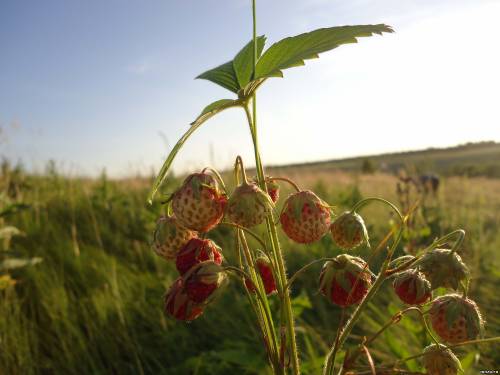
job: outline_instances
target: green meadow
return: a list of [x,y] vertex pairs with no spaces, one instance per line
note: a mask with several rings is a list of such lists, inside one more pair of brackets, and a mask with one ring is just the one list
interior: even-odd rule
[[[176,277],[175,265],[155,255],[150,245],[156,219],[162,214],[160,204],[150,206],[145,202],[153,179],[147,178],[112,180],[103,175],[95,179],[65,177],[50,167],[44,175],[33,175],[4,163],[0,180],[0,274],[0,374],[158,374],[181,375],[268,374],[267,361],[253,313],[240,281],[234,278],[202,317],[190,323],[177,322],[163,314],[162,299],[166,290]],[[412,215],[412,224],[396,254],[415,251],[430,244],[432,240],[457,228],[463,228],[468,234],[460,253],[471,269],[472,277],[469,294],[477,302],[486,321],[485,337],[500,336],[500,232],[500,179],[453,175],[452,166],[442,179],[438,194],[423,196],[412,190],[410,200],[421,202]],[[324,163],[308,169],[298,166],[271,169],[273,175],[285,174],[305,188],[312,189],[339,213],[364,197],[379,196],[397,203],[396,187],[397,179],[391,171],[380,171],[381,158],[371,158],[379,171],[361,174],[361,157],[348,168]],[[292,296],[304,374],[320,374],[324,358],[335,335],[340,311],[318,293],[319,263],[293,283]],[[375,361],[388,364],[420,352],[430,341],[417,316],[409,314],[373,342],[371,353]],[[361,319],[347,345],[375,332],[404,306],[393,293],[390,282],[386,282]],[[337,256],[340,252],[328,235],[313,245],[297,245],[280,234],[290,275],[312,259]],[[500,369],[500,350],[498,344],[482,344],[456,350],[466,374],[478,374],[480,369]],[[372,251],[365,246],[351,252],[366,259],[394,224],[396,218],[381,205],[362,210],[371,237]],[[207,234],[222,248],[227,264],[235,264],[237,258],[234,230],[220,227]],[[420,360],[406,361],[407,370],[417,373],[423,372]],[[183,178],[172,176],[162,192],[172,192]],[[471,158],[453,165],[477,165],[477,159]],[[277,211],[289,191],[283,185]],[[376,272],[382,258],[375,256],[371,267]],[[271,310],[277,314],[278,301],[271,299]],[[413,161],[402,159],[398,162],[404,166]],[[413,160],[416,170],[425,168]]]

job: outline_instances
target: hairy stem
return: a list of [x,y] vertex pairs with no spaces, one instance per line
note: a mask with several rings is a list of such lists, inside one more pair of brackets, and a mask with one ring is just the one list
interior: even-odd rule
[[271,177],[267,179],[271,181],[282,181],[286,182],[292,186],[297,192],[300,192],[301,190],[297,184],[295,182],[288,178],[284,177]]

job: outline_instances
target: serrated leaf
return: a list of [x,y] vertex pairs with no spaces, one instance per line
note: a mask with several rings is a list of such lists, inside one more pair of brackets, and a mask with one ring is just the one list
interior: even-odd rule
[[196,79],[203,79],[208,80],[225,88],[235,93],[237,93],[239,89],[238,81],[233,66],[233,60],[205,72],[196,77]]
[[262,56],[259,60],[256,67],[254,79],[283,76],[282,70],[288,68],[300,66],[305,64],[304,60],[318,58],[319,54],[335,48],[343,44],[356,43],[358,37],[372,36],[374,34],[380,35],[384,32],[393,32],[392,27],[382,24],[376,25],[369,25],[347,26],[324,28],[292,37],[286,38],[272,45]]
[[[254,56],[254,43],[252,39],[236,56],[233,61],[233,68],[240,88],[243,88],[251,81],[254,70],[254,64],[253,60]],[[266,38],[264,35],[257,37],[257,58],[260,57],[265,44]]]
[[241,103],[237,100],[229,99],[221,99],[210,104],[204,108],[200,114],[190,125],[194,125],[200,122],[203,122],[207,120],[218,113],[228,108],[237,106]]

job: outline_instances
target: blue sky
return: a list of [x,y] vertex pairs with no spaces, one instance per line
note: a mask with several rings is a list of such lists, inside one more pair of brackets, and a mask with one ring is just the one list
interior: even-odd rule
[[[15,160],[22,159],[26,166],[42,171],[47,159],[55,159],[64,171],[75,174],[97,174],[104,166],[111,175],[118,176],[140,172],[146,174],[158,169],[169,150],[204,106],[217,99],[231,97],[231,93],[208,82],[193,79],[196,75],[229,59],[251,38],[250,0],[81,0],[1,0],[0,8],[0,154]],[[271,164],[306,161],[455,144],[481,140],[500,140],[499,74],[500,2],[493,0],[262,0],[258,2],[259,34],[267,34],[268,45],[284,37],[322,27],[347,24],[386,23],[394,27],[396,34],[362,39],[359,44],[343,46],[302,67],[285,71],[285,79],[270,79],[259,93],[259,115],[262,150],[265,162]],[[186,144],[174,166],[177,171],[197,169],[209,163],[221,168],[229,167],[238,152],[251,164],[251,144],[242,111],[231,110],[208,122]]]

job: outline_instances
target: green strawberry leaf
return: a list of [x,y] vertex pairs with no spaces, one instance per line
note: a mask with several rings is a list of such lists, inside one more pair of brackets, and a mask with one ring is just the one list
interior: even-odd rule
[[256,67],[254,79],[274,77],[283,77],[282,69],[305,65],[305,59],[319,58],[319,54],[335,48],[343,44],[352,43],[357,43],[357,37],[371,36],[376,33],[380,35],[384,32],[393,33],[392,27],[382,24],[376,25],[369,25],[347,26],[324,28],[292,37],[286,38],[272,45],[263,55],[259,60]]
[[196,79],[203,79],[208,80],[229,90],[233,92],[233,93],[237,93],[240,87],[239,86],[237,77],[233,67],[233,61],[230,61],[217,67],[207,71],[197,76]]
[[[251,81],[254,70],[254,64],[253,60],[254,56],[254,44],[251,40],[235,57],[233,61],[233,68],[240,88],[243,88]],[[264,35],[257,37],[257,58],[260,57],[265,44],[266,38]]]

